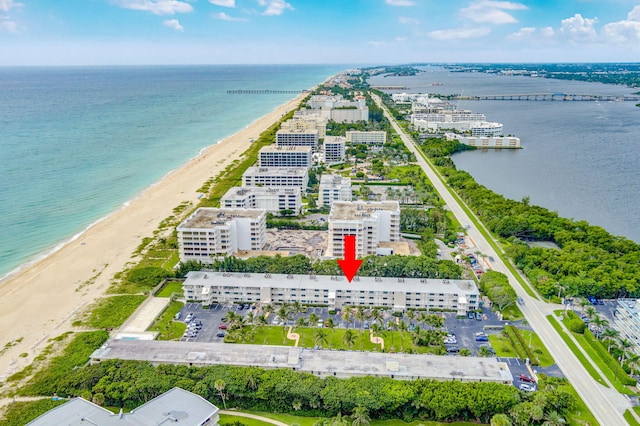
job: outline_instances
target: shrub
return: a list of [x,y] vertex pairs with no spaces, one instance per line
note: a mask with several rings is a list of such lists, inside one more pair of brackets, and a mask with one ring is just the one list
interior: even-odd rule
[[597,338],[588,329],[584,333],[585,340],[593,349],[607,367],[612,371],[616,378],[620,380],[623,384],[631,386],[636,386],[637,380],[629,376],[620,365],[612,356]]

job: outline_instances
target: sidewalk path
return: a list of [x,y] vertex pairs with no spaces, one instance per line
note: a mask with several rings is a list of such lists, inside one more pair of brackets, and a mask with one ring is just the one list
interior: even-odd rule
[[272,424],[280,426],[290,426],[285,423],[272,419],[265,417],[247,413],[239,412],[232,410],[219,410],[218,414],[228,415],[242,417],[250,418]]

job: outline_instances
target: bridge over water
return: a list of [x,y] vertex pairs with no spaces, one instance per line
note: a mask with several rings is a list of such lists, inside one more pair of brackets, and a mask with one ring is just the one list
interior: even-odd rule
[[513,94],[491,95],[469,96],[457,96],[452,99],[459,100],[489,100],[512,101],[615,101],[617,102],[621,101],[640,102],[640,95],[607,95],[585,94],[548,93],[542,93],[540,94]]
[[293,94],[308,93],[310,90],[280,90],[258,89],[251,89],[247,90],[241,89],[236,90],[227,90],[227,94]]

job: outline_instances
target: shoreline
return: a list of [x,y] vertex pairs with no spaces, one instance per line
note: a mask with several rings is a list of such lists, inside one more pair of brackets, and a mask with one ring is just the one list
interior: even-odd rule
[[[232,134],[200,150],[198,154],[179,167],[169,172],[113,211],[95,221],[69,238],[57,243],[53,249],[22,265],[0,278],[0,328],[3,332],[0,341],[0,351],[6,348],[0,356],[0,381],[31,363],[40,350],[46,346],[46,340],[72,330],[71,321],[77,312],[105,294],[115,273],[122,271],[133,260],[132,255],[143,237],[151,237],[162,220],[173,214],[172,210],[182,202],[189,201],[195,206],[199,202],[197,189],[209,179],[217,175],[251,146],[250,139],[255,139],[287,112],[297,107],[308,93],[302,93]],[[20,342],[10,347],[5,346],[20,339]]]

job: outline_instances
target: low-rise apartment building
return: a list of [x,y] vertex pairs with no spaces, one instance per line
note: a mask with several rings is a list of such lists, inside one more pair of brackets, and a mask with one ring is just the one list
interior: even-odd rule
[[327,256],[342,258],[344,254],[344,235],[355,235],[356,249],[356,258],[375,254],[380,242],[389,242],[400,241],[400,209],[398,201],[369,202],[357,201],[352,202],[334,201],[329,216],[329,230]]
[[384,131],[346,131],[346,141],[353,144],[363,144],[376,146],[380,146],[386,144],[387,133]]
[[469,311],[476,310],[480,299],[478,288],[473,280],[453,280],[413,278],[356,277],[350,284],[344,276],[311,275],[260,274],[199,271],[188,272],[183,288],[185,297],[188,302],[201,302],[205,305],[243,302],[256,303],[286,303],[297,302],[308,305],[325,305],[332,309],[340,309],[346,306],[382,307],[400,311],[411,309],[431,309],[450,310],[462,315]]
[[256,186],[297,187],[305,192],[308,185],[308,168],[304,167],[249,167],[243,175],[243,186]]
[[331,206],[334,201],[352,201],[352,193],[351,180],[350,178],[337,175],[322,175],[320,180],[319,187],[318,207],[322,207],[326,205]]
[[180,262],[185,262],[193,260],[208,264],[213,263],[215,257],[231,255],[241,250],[257,251],[263,249],[266,243],[266,211],[258,209],[240,209],[208,208],[200,207],[177,227]]
[[271,145],[260,148],[259,155],[259,167],[303,167],[307,168],[311,167],[313,163],[312,156],[312,148],[308,146],[295,146],[281,147]]
[[445,136],[448,140],[456,139],[461,143],[471,146],[478,147],[478,148],[513,149],[521,148],[520,138],[514,137],[505,137],[501,136],[493,137],[484,137],[466,136],[450,133],[445,134]]
[[275,214],[285,210],[290,210],[296,215],[300,214],[301,206],[301,193],[300,188],[294,187],[232,187],[227,192],[220,200],[220,206],[224,208],[233,209],[241,208],[248,209],[262,209]]

